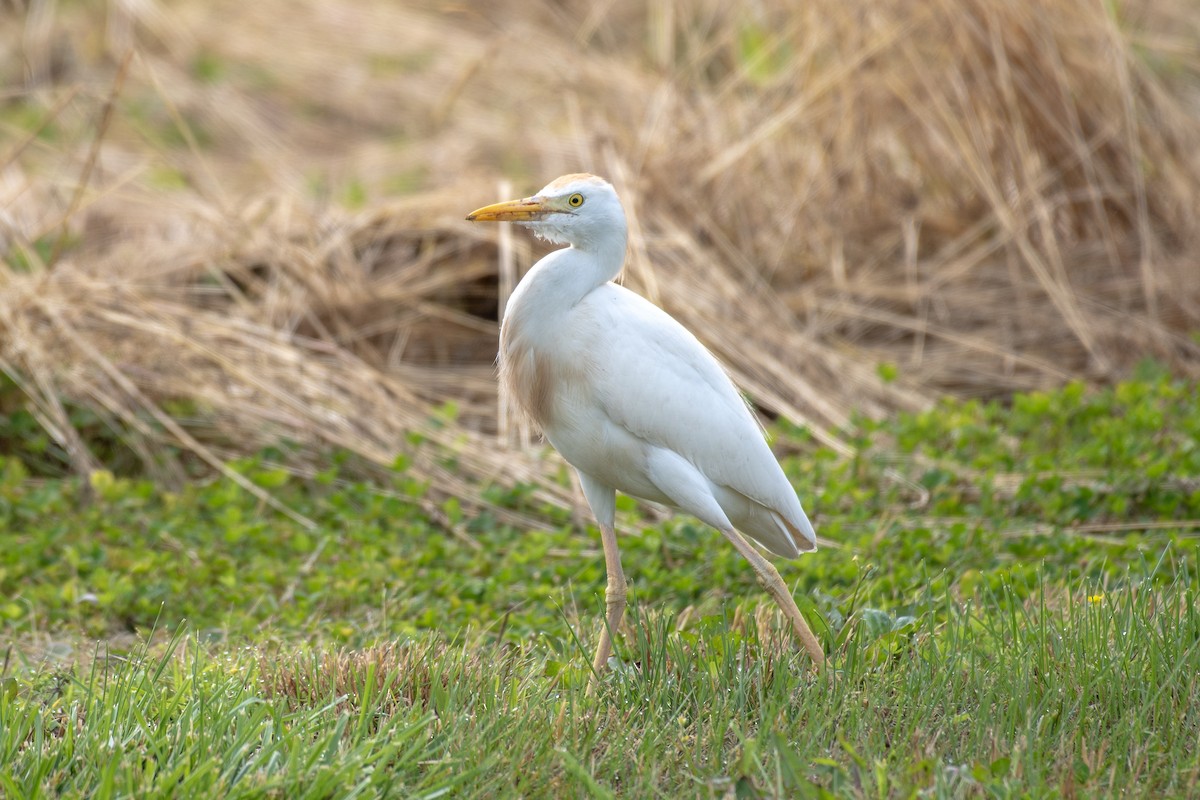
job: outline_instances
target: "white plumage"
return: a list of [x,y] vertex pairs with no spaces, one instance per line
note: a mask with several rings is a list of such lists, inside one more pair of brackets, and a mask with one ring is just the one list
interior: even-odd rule
[[627,234],[625,214],[612,186],[596,176],[579,174],[558,178],[533,197],[486,206],[466,217],[472,221],[517,221],[550,241],[571,245],[542,258],[520,282],[504,310],[500,349],[501,378],[522,409],[541,427],[548,440],[579,473],[582,488],[602,530],[609,576],[608,619],[594,663],[598,672],[608,660],[611,633],[623,615],[625,587],[613,532],[616,491],[680,508],[721,531],[750,560],[763,584],[783,607],[810,653],[820,663],[823,654],[774,568],[734,532],[741,531],[775,554],[790,558],[816,547],[815,531],[768,445],[754,416],[717,360],[678,322],[644,298],[612,282],[623,266]]

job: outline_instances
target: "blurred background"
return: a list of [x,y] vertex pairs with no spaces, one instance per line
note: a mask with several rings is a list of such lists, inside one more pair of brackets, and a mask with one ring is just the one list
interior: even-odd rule
[[331,447],[350,452],[365,472],[403,460],[438,492],[479,502],[478,483],[533,486],[546,502],[577,505],[558,459],[500,409],[494,377],[498,311],[513,280],[545,251],[539,243],[462,221],[481,204],[528,194],[563,172],[592,171],[614,182],[633,220],[626,283],[672,312],[720,357],[764,414],[806,426],[818,441],[849,453],[856,413],[870,418],[929,407],[941,395],[993,398],[1070,382],[1111,383],[1148,358],[1183,376],[1200,377],[1200,15],[1189,0],[994,2],[987,0],[654,1],[386,2],[379,0],[8,1],[0,17],[0,411],[32,429],[0,443],[6,451],[40,442],[25,458],[44,474],[104,468],[177,482],[268,445],[291,471],[317,470]]

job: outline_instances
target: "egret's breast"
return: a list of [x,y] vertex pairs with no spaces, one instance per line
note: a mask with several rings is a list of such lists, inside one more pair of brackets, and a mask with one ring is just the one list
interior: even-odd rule
[[518,408],[543,429],[551,417],[554,392],[553,382],[555,373],[547,358],[532,347],[519,335],[519,324],[514,320],[506,320],[501,332],[501,345],[499,361],[501,383],[505,392],[515,401]]
[[501,382],[509,397],[515,401],[520,410],[544,431],[553,426],[564,414],[563,401],[568,393],[579,390],[586,381],[586,360],[582,354],[564,351],[562,337],[548,336],[542,331],[531,332],[520,314],[505,318],[501,331],[499,366]]

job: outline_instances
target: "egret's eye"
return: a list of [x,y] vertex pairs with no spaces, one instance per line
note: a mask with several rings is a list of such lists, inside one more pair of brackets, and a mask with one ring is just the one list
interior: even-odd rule
[[568,205],[574,208],[580,207],[584,202],[583,194],[575,193],[568,198]]

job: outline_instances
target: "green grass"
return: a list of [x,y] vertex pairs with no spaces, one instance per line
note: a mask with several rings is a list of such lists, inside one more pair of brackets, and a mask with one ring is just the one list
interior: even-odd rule
[[994,612],[1016,598],[986,598],[979,605],[946,603],[941,621],[914,624],[879,660],[876,633],[861,625],[847,641],[828,681],[808,675],[800,657],[781,648],[777,632],[761,640],[753,627],[740,635],[709,625],[694,642],[659,617],[637,618],[624,661],[595,696],[588,696],[583,674],[551,677],[555,648],[538,642],[501,648],[477,641],[444,645],[416,641],[338,661],[314,652],[221,653],[176,640],[157,656],[138,649],[130,657],[64,673],[43,672],[11,685],[0,704],[0,753],[11,770],[0,782],[9,795],[256,797],[436,796],[445,790],[457,796],[722,796],[907,797],[922,789],[936,796],[1194,796],[1200,782],[1196,749],[1200,726],[1200,692],[1195,681],[1200,622],[1191,588],[1179,584],[1153,602],[1133,589],[1052,609],[1040,602],[1007,614]]
[[[175,494],[135,476],[47,477],[51,449],[0,459],[0,622],[6,642],[0,690],[0,796],[152,797],[545,796],[584,797],[1186,797],[1200,794],[1200,576],[1195,537],[1200,516],[1200,407],[1197,389],[1148,368],[1136,380],[1103,392],[1072,385],[1059,392],[1018,397],[1009,406],[948,402],[930,413],[860,426],[856,458],[838,458],[786,424],[778,431],[787,469],[823,535],[838,545],[780,567],[832,657],[827,677],[812,676],[745,566],[717,534],[683,517],[652,525],[633,503],[623,505],[622,552],[634,599],[612,672],[589,694],[589,662],[605,584],[596,535],[573,530],[566,512],[531,508],[528,492],[483,486],[485,496],[547,516],[551,531],[513,530],[485,513],[464,521],[468,536],[449,535],[419,509],[424,486],[398,467],[390,486],[354,482],[339,457],[314,481],[301,481],[273,467],[270,452],[237,468],[319,524],[314,532],[270,510],[228,480],[195,482]],[[0,440],[17,440],[26,421],[16,412],[0,425]],[[452,499],[442,509],[452,519],[463,512]]]

